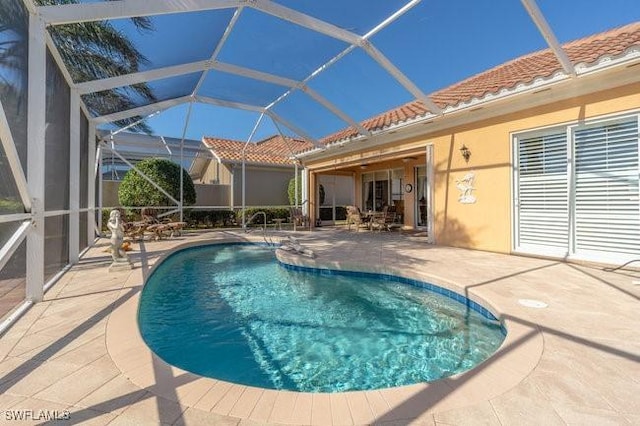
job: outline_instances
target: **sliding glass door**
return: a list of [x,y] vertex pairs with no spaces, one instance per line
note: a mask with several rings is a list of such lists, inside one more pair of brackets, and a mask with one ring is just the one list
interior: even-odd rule
[[403,194],[402,190],[403,186],[403,169],[394,169],[390,170],[384,170],[362,174],[362,190],[363,210],[376,212],[381,211],[386,206],[397,206],[402,204]]

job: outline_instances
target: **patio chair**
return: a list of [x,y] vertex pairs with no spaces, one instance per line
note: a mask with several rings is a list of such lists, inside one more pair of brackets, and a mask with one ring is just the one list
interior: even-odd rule
[[297,226],[308,228],[310,224],[309,217],[303,213],[302,209],[298,207],[290,207],[290,222]]
[[372,220],[372,229],[378,229],[378,231],[384,230],[389,231],[396,228],[400,226],[396,221],[396,210],[394,206],[385,205],[380,215],[376,215]]
[[357,233],[360,226],[366,226],[366,221],[359,208],[356,206],[348,205],[350,206],[346,206],[347,218],[347,222],[348,230],[351,231],[351,225],[354,224]]

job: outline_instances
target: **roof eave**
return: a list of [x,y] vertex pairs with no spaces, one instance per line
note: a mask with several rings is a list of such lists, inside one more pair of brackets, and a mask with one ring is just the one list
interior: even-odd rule
[[[633,46],[621,54],[614,57],[606,55],[591,63],[578,63],[575,67],[577,78],[573,78],[560,71],[549,76],[536,78],[528,83],[522,83],[510,88],[506,88],[494,93],[489,93],[481,98],[475,98],[444,108],[442,115],[427,114],[393,124],[372,132],[372,137],[359,136],[338,140],[327,144],[324,150],[317,149],[301,153],[297,156],[306,162],[325,159],[339,154],[335,148],[348,148],[349,152],[362,149],[363,145],[357,142],[369,141],[368,148],[398,140],[416,136],[503,114],[558,101],[578,95],[575,89],[570,89],[566,95],[552,98],[540,98],[534,101],[527,99],[526,105],[521,105],[515,101],[525,98],[528,95],[550,90],[557,87],[568,86],[579,86],[582,90],[581,95],[595,92],[609,88],[640,81],[640,73],[631,73],[625,80],[618,77],[606,78],[610,75],[640,63],[640,46]],[[598,84],[585,84],[586,80],[592,81],[593,76],[604,79]],[[510,102],[510,110],[504,111],[505,100]],[[421,124],[431,125],[427,128],[417,126]]]

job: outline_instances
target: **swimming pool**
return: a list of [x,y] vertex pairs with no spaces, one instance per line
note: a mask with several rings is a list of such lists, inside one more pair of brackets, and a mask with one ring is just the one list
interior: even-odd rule
[[490,356],[504,340],[505,333],[499,322],[487,311],[459,296],[459,300],[408,284],[409,280],[380,275],[311,271],[288,268],[277,262],[272,248],[255,245],[222,244],[185,249],[170,256],[156,268],[142,292],[138,315],[140,330],[147,345],[166,362],[197,374],[240,384],[267,388],[311,392],[332,392],[384,388],[435,380],[470,369]]

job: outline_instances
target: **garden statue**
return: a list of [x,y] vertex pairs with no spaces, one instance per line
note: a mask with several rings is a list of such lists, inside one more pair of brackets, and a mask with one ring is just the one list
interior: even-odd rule
[[121,219],[120,211],[116,210],[111,210],[110,217],[107,226],[111,233],[111,238],[110,238],[113,263],[110,268],[110,270],[127,269],[131,269],[131,264],[129,258],[123,249],[122,251],[122,246],[124,238],[124,226]]

